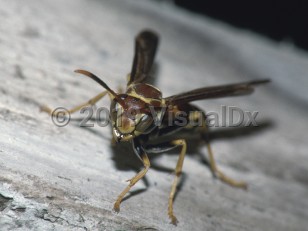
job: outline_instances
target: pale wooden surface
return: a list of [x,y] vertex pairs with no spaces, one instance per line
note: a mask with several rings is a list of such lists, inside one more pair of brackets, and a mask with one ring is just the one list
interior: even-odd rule
[[[214,230],[304,230],[308,224],[308,197],[307,91],[308,55],[288,45],[270,42],[247,32],[234,29],[220,23],[182,11],[171,6],[150,1],[85,1],[81,0],[0,1],[0,90],[1,94],[0,107],[0,195],[0,230]],[[129,146],[124,144],[112,149],[110,145],[110,128],[80,128],[76,120],[63,128],[55,127],[47,115],[39,112],[39,104],[48,104],[53,107],[61,106],[70,107],[86,100],[102,90],[94,82],[73,73],[74,69],[83,68],[91,71],[102,77],[112,88],[125,85],[125,77],[131,68],[134,35],[144,28],[150,28],[160,33],[161,41],[156,62],[157,85],[166,96],[197,87],[244,81],[256,78],[270,77],[273,81],[271,85],[259,87],[252,96],[198,102],[199,106],[210,111],[220,111],[220,105],[239,106],[245,110],[259,111],[260,128],[226,128],[222,131],[213,128],[212,142],[219,166],[231,176],[249,182],[249,188],[247,192],[229,187],[214,179],[200,156],[206,157],[206,147],[191,147],[184,164],[184,180],[175,202],[175,212],[180,222],[177,228],[171,225],[167,216],[167,200],[173,176],[163,168],[171,169],[175,166],[177,155],[160,155],[152,160],[154,166],[147,175],[146,182],[139,182],[134,189],[137,194],[124,201],[119,214],[112,213],[113,203],[118,193],[127,185],[126,180],[132,177],[141,165]],[[107,99],[98,105],[110,107]]]

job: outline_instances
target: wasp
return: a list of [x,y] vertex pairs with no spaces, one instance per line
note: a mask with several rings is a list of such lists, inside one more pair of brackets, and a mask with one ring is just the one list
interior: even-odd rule
[[[238,96],[250,94],[254,91],[254,86],[269,82],[268,79],[257,80],[248,82],[233,84],[210,87],[205,87],[166,97],[163,97],[162,92],[157,88],[149,83],[150,73],[153,64],[159,41],[158,35],[154,32],[149,30],[144,30],[137,35],[135,41],[135,53],[131,72],[128,76],[127,87],[125,93],[117,93],[110,88],[105,82],[95,75],[85,70],[76,70],[75,72],[82,74],[92,79],[102,86],[105,90],[85,103],[73,108],[65,113],[72,113],[77,111],[86,106],[91,106],[95,104],[107,94],[111,98],[110,113],[110,117],[112,124],[113,139],[117,142],[130,142],[135,153],[143,163],[143,169],[130,179],[128,185],[119,195],[114,204],[114,211],[119,212],[121,203],[124,197],[137,182],[145,176],[150,167],[150,161],[148,157],[148,153],[160,153],[165,152],[180,146],[180,152],[174,173],[175,174],[168,200],[168,214],[172,224],[176,225],[178,221],[174,213],[173,204],[174,198],[179,180],[181,175],[187,147],[186,139],[175,137],[182,130],[190,130],[195,128],[191,122],[202,121],[201,125],[197,123],[200,128],[198,132],[206,142],[208,151],[208,162],[213,175],[222,181],[232,186],[246,189],[248,185],[244,182],[235,180],[227,176],[217,167],[208,137],[208,127],[205,112],[191,103],[192,101],[232,96]],[[47,107],[43,107],[42,110],[52,115],[52,111]],[[179,119],[187,121],[187,124],[179,123]],[[155,140],[159,140],[159,138],[167,138],[155,144]],[[176,115],[182,113],[182,118]]]

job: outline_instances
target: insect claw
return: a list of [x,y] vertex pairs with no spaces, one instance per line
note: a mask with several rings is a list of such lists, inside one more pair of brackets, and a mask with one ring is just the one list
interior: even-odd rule
[[170,223],[176,226],[177,226],[178,222],[179,222],[175,216],[173,215],[169,215],[169,216],[171,220],[171,222]]
[[120,204],[117,203],[117,201],[114,205],[113,210],[115,213],[119,213],[120,211]]
[[242,182],[242,185],[240,186],[243,190],[247,191],[248,189],[248,184],[246,182]]
[[49,114],[53,113],[52,112],[52,108],[51,110],[48,106],[44,105],[41,105],[39,108],[40,112],[45,112]]

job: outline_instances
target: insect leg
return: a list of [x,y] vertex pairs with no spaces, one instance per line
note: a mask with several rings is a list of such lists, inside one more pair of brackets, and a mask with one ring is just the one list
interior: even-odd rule
[[180,146],[182,147],[179,158],[178,159],[175,170],[175,176],[174,180],[172,184],[171,190],[169,195],[168,206],[168,212],[169,218],[170,218],[173,225],[177,225],[178,221],[173,211],[173,203],[176,190],[180,176],[182,172],[182,170],[184,159],[186,152],[187,147],[186,142],[185,140],[181,139],[177,140],[175,140],[170,143],[175,146]]
[[144,149],[139,143],[140,142],[135,141],[133,146],[134,148],[134,150],[137,155],[141,160],[143,162],[144,168],[131,179],[128,181],[130,182],[128,186],[124,189],[118,197],[114,205],[114,211],[119,212],[120,210],[120,205],[124,197],[129,191],[138,181],[144,177],[148,170],[150,166],[150,162],[146,153]]
[[[190,110],[189,117],[189,123],[187,124],[194,124],[196,125],[193,125],[201,128],[201,136],[204,141],[205,141],[207,146],[209,159],[209,163],[212,173],[223,182],[228,184],[234,187],[238,187],[240,188],[247,189],[247,185],[246,183],[241,181],[237,181],[227,176],[217,167],[211,147],[209,140],[209,135],[205,112],[200,109],[196,106],[191,104],[187,104],[186,107]],[[186,128],[191,129],[193,126],[187,126]]]
[[174,180],[172,184],[171,191],[169,195],[168,204],[168,215],[171,220],[172,224],[177,225],[178,221],[173,211],[173,203],[176,190],[180,176],[181,176],[184,159],[186,152],[187,147],[186,142],[184,139],[180,139],[169,142],[165,142],[160,144],[152,145],[148,145],[144,148],[150,153],[161,153],[167,151],[168,151],[177,147],[180,146],[182,147],[177,163],[175,170],[175,176]]
[[234,187],[238,187],[240,188],[247,189],[247,183],[242,181],[237,181],[225,175],[222,171],[217,168],[216,161],[215,161],[213,153],[209,142],[207,142],[207,147],[208,151],[209,159],[211,170],[219,179],[225,183],[226,183]]
[[[76,112],[87,106],[91,106],[98,102],[101,99],[109,92],[107,91],[103,91],[103,92],[90,99],[90,100],[69,110],[63,112],[64,115],[71,114]],[[42,106],[41,105],[40,110],[49,114],[50,115],[52,115],[53,111],[52,109],[47,106]]]
[[237,187],[245,189],[247,189],[247,185],[246,182],[240,181],[235,180],[227,176],[219,169],[218,168],[216,164],[209,140],[208,126],[206,121],[206,117],[204,113],[202,117],[203,120],[201,134],[202,138],[206,141],[207,148],[208,150],[209,162],[212,173],[223,182],[229,184],[230,186]]

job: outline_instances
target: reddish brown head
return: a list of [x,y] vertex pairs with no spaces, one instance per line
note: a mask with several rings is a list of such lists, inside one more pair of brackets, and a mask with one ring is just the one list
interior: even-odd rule
[[162,99],[161,92],[153,86],[146,84],[141,83],[137,84],[131,84],[127,90],[127,94],[118,94],[108,87],[103,81],[93,74],[87,71],[82,70],[78,70],[75,72],[83,74],[93,79],[107,90],[112,96],[112,102],[110,108],[110,117],[112,124],[113,134],[114,138],[117,142],[124,141],[130,141],[135,137],[143,134],[147,134],[152,131],[155,127],[155,123],[153,117],[151,107],[155,110],[155,108],[160,107],[162,103]]
[[111,110],[111,119],[113,127],[113,134],[116,141],[128,141],[135,137],[143,134],[147,134],[152,131],[155,127],[155,123],[153,117],[153,110],[161,105],[162,97],[161,99],[161,94],[157,89],[150,85],[146,84],[133,84],[127,89],[127,94],[123,94],[119,95],[124,104],[120,104],[115,98],[111,104],[110,112]]

